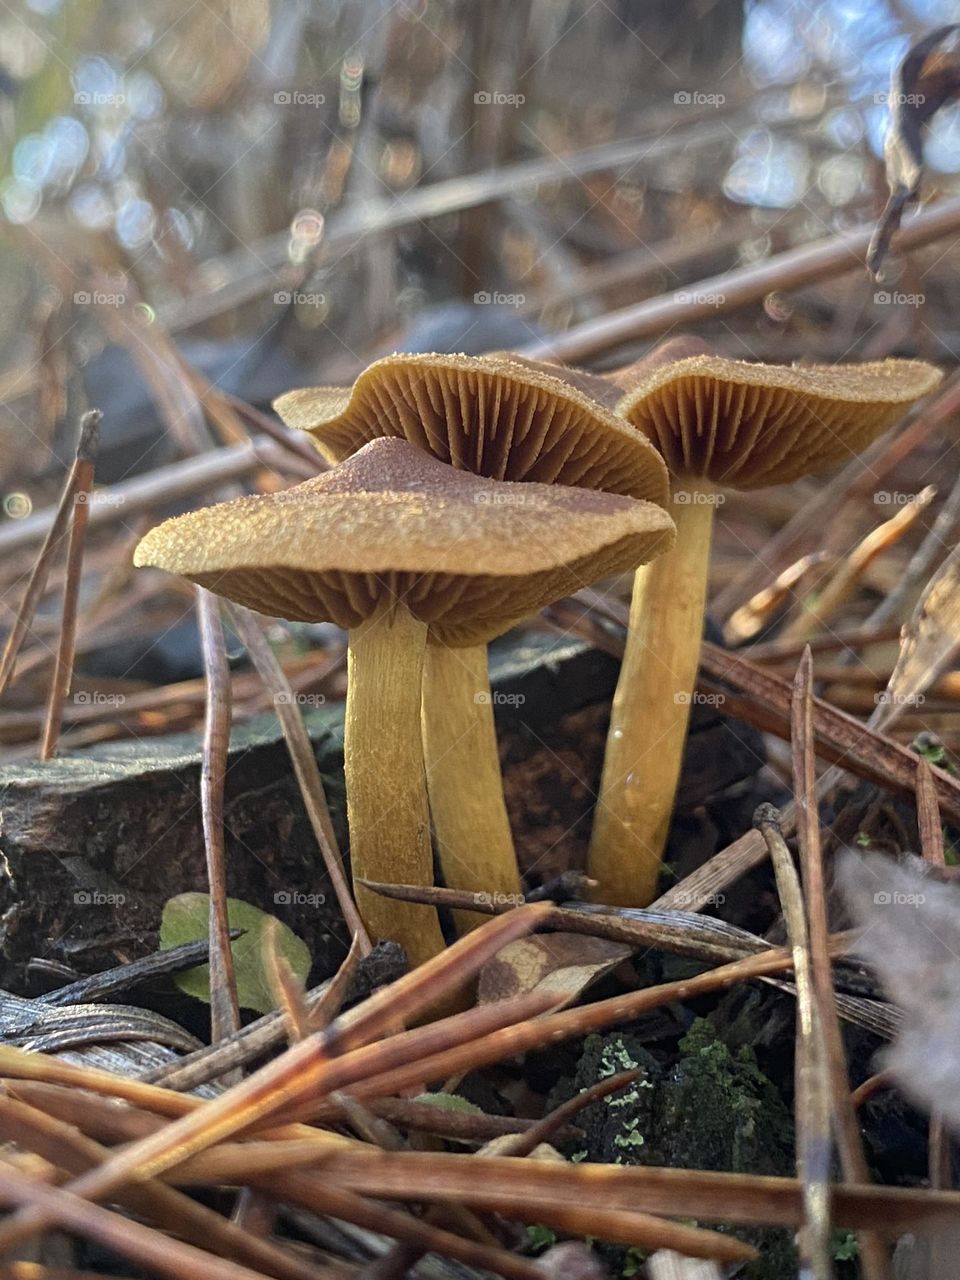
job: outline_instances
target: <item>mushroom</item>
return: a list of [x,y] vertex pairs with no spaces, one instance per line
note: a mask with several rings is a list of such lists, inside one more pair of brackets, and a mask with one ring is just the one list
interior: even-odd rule
[[[611,412],[621,391],[599,376],[505,353],[481,357],[453,355],[394,355],[373,363],[350,388],[318,388],[293,391],[277,400],[275,409],[289,426],[309,431],[319,451],[331,462],[339,463],[370,440],[381,437],[400,437],[459,469],[498,480],[571,485],[667,504],[669,491],[666,470],[656,449]],[[448,887],[476,889],[476,868],[483,862],[487,892],[514,895],[521,889],[503,795],[485,646],[452,650],[432,632],[425,661],[422,727],[430,805],[438,856]],[[492,503],[515,501],[508,491],[490,493]],[[482,918],[460,914],[456,923],[465,928]]]
[[309,432],[320,453],[331,463],[341,462],[371,440],[385,436],[402,438],[455,467],[492,479],[567,484],[666,503],[668,481],[655,449],[629,429],[601,400],[615,400],[600,376],[503,353],[479,357],[426,354],[389,356],[372,363],[350,388],[324,387],[293,390],[275,401],[274,408],[288,426]]
[[387,901],[356,882],[366,879],[432,884],[432,862],[419,720],[423,661],[428,630],[453,649],[485,643],[531,611],[589,581],[633,566],[671,543],[673,523],[663,508],[620,496],[560,486],[504,484],[457,471],[401,440],[380,438],[331,471],[288,490],[242,498],[174,518],[151,530],[137,547],[134,563],[166,569],[260,612],[302,621],[331,621],[349,631],[348,680],[344,746],[352,868],[360,912],[372,936],[399,940],[415,965],[437,952],[443,944],[435,911],[425,906]]
[[657,445],[670,470],[677,538],[673,551],[637,571],[624,659],[615,696],[588,862],[589,874],[598,881],[595,898],[614,905],[645,906],[654,898],[679,775],[700,650],[713,519],[722,486],[745,490],[783,483],[824,469],[859,452],[940,381],[940,371],[922,361],[894,360],[856,365],[790,367],[755,364],[704,354],[697,339],[680,338],[663,345],[644,361],[614,376],[627,390],[616,411]]

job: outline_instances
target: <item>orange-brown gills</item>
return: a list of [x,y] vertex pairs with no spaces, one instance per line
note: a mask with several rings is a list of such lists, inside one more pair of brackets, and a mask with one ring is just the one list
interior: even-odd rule
[[[331,462],[340,462],[377,437],[399,437],[457,468],[494,479],[565,485],[604,490],[666,505],[668,490],[667,474],[657,450],[613,413],[609,405],[616,398],[605,379],[505,354],[477,357],[432,354],[387,356],[368,367],[351,388],[316,388],[292,391],[278,399],[274,407],[288,426],[308,431],[320,452]],[[596,398],[602,390],[606,405]]]

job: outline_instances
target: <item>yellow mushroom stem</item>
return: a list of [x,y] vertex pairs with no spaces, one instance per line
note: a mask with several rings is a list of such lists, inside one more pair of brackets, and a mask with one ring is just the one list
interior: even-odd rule
[[[428,643],[425,658],[422,719],[424,752],[430,808],[438,859],[447,888],[471,891],[488,899],[519,896],[521,889],[516,859],[503,793],[485,645],[453,649],[438,643]],[[465,932],[489,918],[470,912],[454,912],[458,932]]]
[[675,800],[699,660],[716,495],[705,482],[676,481],[671,512],[678,531],[673,549],[636,571],[624,657],[613,703],[600,791],[589,850],[588,872],[598,883],[591,896],[597,901],[620,906],[647,906],[655,897],[662,856]]
[[433,865],[420,728],[421,688],[427,629],[403,604],[395,603],[350,632],[344,746],[351,865],[358,908],[372,939],[393,939],[405,948],[412,968],[440,952],[445,946],[434,907],[388,900],[358,885],[360,878],[425,886],[433,885]]

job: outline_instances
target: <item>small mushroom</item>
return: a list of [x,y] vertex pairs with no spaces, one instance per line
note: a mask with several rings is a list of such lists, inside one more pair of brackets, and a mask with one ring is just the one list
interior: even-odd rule
[[614,376],[627,390],[616,411],[657,445],[672,474],[672,512],[679,531],[673,551],[637,571],[625,654],[613,706],[599,801],[591,841],[588,870],[597,883],[596,899],[616,905],[643,906],[653,900],[675,797],[699,657],[713,520],[723,487],[750,490],[797,479],[854,456],[890,426],[910,405],[936,387],[942,375],[935,367],[919,361],[894,360],[856,365],[788,367],[746,363],[703,353],[697,339],[678,338],[663,346],[642,362]]
[[[350,388],[317,388],[289,392],[274,405],[286,424],[309,432],[321,453],[331,462],[341,462],[370,440],[381,437],[400,437],[460,469],[493,479],[579,486],[667,504],[668,473],[655,447],[611,412],[622,391],[597,375],[504,353],[481,357],[453,355],[396,355],[374,362]],[[463,889],[477,888],[476,866],[484,863],[487,892],[516,896],[520,889],[512,838],[502,792],[485,647],[452,650],[431,633],[424,673],[423,734],[430,805],[438,856],[448,886]],[[460,913],[456,922],[463,928],[482,919]],[[490,500],[513,501],[509,493],[499,493]]]
[[330,462],[339,463],[371,440],[385,436],[402,438],[455,467],[494,479],[564,484],[622,494],[663,504],[667,501],[668,480],[655,449],[629,429],[601,400],[613,401],[606,380],[595,375],[505,353],[479,357],[428,354],[388,356],[368,366],[351,388],[323,387],[291,391],[275,401],[274,408],[288,426],[309,432],[320,453]]
[[[619,496],[559,486],[503,484],[455,470],[401,440],[376,439],[334,470],[286,491],[242,498],[169,520],[148,533],[136,550],[135,564],[160,567],[268,615],[306,621],[331,621],[349,631],[348,682],[344,748],[353,879],[393,880],[422,885],[432,884],[432,862],[419,720],[423,663],[428,630],[450,649],[482,645],[533,610],[600,576],[632,567],[672,542],[672,521],[661,507]],[[357,886],[357,903],[371,935],[399,940],[415,965],[444,945],[433,908],[389,901]],[[478,887],[488,888],[481,867]]]

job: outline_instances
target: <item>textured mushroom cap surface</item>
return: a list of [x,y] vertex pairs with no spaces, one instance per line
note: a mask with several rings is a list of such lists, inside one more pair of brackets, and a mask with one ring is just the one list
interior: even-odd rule
[[747,490],[785,482],[852,458],[893,424],[909,405],[938,386],[942,376],[938,368],[920,361],[893,360],[855,365],[793,367],[757,364],[700,354],[660,366],[636,384],[617,405],[617,412],[657,445],[674,476],[703,477],[716,484]]
[[384,436],[404,439],[457,468],[494,479],[561,484],[602,490],[665,504],[668,500],[668,477],[657,452],[644,436],[639,436],[592,394],[600,390],[612,402],[607,382],[591,374],[499,353],[482,357],[451,355],[393,355],[371,364],[350,388],[317,388],[292,391],[276,400],[274,408],[288,426],[308,431],[322,454],[333,463],[342,461],[371,440]]
[[241,498],[171,519],[149,532],[136,549],[135,564],[166,569],[260,612],[301,621],[331,621],[350,630],[400,600],[444,643],[463,646],[489,641],[531,612],[606,575],[631,569],[671,547],[675,530],[668,514],[660,506],[612,494],[563,486],[491,481],[450,467],[404,441],[383,438],[372,442],[334,470],[283,492]]

